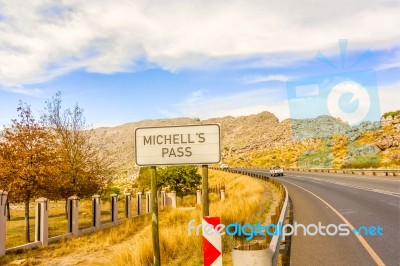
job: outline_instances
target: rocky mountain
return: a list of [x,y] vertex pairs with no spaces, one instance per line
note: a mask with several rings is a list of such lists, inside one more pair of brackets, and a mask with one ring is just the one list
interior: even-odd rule
[[[120,176],[130,179],[135,177],[138,171],[134,163],[134,132],[136,127],[199,124],[217,123],[221,124],[223,162],[235,164],[279,164],[289,166],[322,167],[343,167],[347,163],[362,159],[369,158],[365,163],[379,161],[382,157],[387,165],[397,165],[396,156],[400,158],[399,141],[400,134],[393,125],[397,125],[398,118],[393,117],[389,122],[388,117],[382,118],[386,121],[383,128],[379,122],[365,122],[357,126],[352,127],[338,119],[328,116],[322,116],[311,119],[287,119],[281,122],[274,114],[267,112],[248,116],[215,118],[204,120],[188,118],[149,120],[125,124],[120,126],[98,128],[94,129],[96,141],[104,144],[104,148],[112,151],[117,161]],[[279,159],[287,156],[287,160]]]

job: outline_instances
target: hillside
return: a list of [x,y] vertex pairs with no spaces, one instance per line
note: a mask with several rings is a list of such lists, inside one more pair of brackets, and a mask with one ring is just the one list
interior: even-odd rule
[[354,127],[330,116],[322,116],[312,119],[302,119],[298,120],[288,119],[280,122],[274,114],[267,112],[263,112],[255,115],[236,117],[230,116],[205,120],[186,118],[151,120],[130,123],[115,127],[105,127],[94,129],[97,143],[104,143],[106,149],[110,150],[116,155],[119,172],[118,176],[123,179],[130,180],[136,176],[138,171],[134,164],[134,131],[136,127],[217,123],[221,124],[222,138],[222,148],[223,162],[238,165],[247,165],[251,164],[268,165],[277,164],[287,166],[314,167],[399,167],[400,152],[399,148],[400,138],[400,131],[398,127],[399,117],[382,117],[383,128],[379,122],[372,123],[366,122]]

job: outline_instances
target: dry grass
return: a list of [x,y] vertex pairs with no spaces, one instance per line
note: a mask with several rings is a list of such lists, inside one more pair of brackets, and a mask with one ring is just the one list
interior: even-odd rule
[[[219,201],[219,196],[213,193],[210,194],[210,214],[214,216],[221,216],[221,223],[227,224],[233,222],[246,223],[254,223],[265,220],[265,214],[270,207],[273,201],[272,195],[268,191],[276,189],[268,183],[245,176],[222,172],[210,171],[210,186],[221,183],[225,183],[227,195],[225,202]],[[162,259],[162,263],[166,265],[202,265],[202,238],[193,234],[188,237],[188,231],[187,224],[191,219],[195,219],[197,224],[201,224],[201,208],[198,206],[193,210],[182,211],[178,210],[170,210],[160,215],[160,246]],[[112,256],[108,262],[103,265],[110,263],[114,265],[152,265],[152,243],[148,240],[151,233],[151,229],[149,225],[139,233],[116,253]],[[231,264],[231,257],[230,253],[233,247],[240,243],[239,241],[229,236],[223,236],[223,259],[225,264]]]
[[177,197],[177,207],[191,207],[196,205],[196,195],[187,195],[183,197]]
[[[6,265],[16,260],[23,260],[21,265],[137,265],[152,265],[152,257],[151,226],[149,216],[144,216],[132,221],[128,221],[117,227],[100,231],[90,235],[53,244],[46,248],[28,251],[22,254],[10,254],[0,259],[0,265]],[[275,190],[271,184],[245,176],[210,170],[209,179],[210,186],[222,183],[226,185],[226,200],[220,203],[219,196],[213,193],[210,194],[210,215],[221,217],[221,222],[225,224],[236,221],[240,223],[254,223],[260,221],[265,221],[265,214],[271,206],[272,202],[276,200],[277,194],[271,194],[270,190]],[[197,224],[201,224],[201,206],[196,206],[195,208],[183,209],[170,209],[160,212],[159,226],[160,230],[160,246],[163,265],[202,265],[202,238],[193,234],[188,236],[187,223],[194,218]],[[231,265],[231,249],[240,242],[229,236],[223,236],[223,255],[224,265]],[[190,202],[194,199],[184,199]]]

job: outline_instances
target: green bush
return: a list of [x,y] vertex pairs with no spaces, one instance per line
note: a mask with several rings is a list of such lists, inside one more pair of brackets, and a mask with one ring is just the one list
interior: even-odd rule
[[400,110],[396,110],[398,111],[393,111],[384,113],[383,116],[384,118],[388,118],[386,117],[390,116],[394,117],[400,115]]
[[353,160],[350,161],[345,163],[342,167],[343,168],[365,169],[368,168],[378,168],[380,165],[380,159],[378,155],[375,155],[371,156],[357,156],[351,159]]
[[187,194],[196,190],[198,186],[201,182],[201,177],[198,173],[197,167],[192,165],[187,166],[169,166],[158,170],[158,177],[159,187],[163,187],[168,189],[172,191],[176,191],[177,195],[178,196],[182,197]]

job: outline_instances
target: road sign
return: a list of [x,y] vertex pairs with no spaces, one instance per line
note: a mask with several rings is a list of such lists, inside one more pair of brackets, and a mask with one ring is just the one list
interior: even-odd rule
[[136,164],[140,166],[171,165],[188,164],[210,164],[219,163],[221,158],[220,139],[220,126],[217,124],[206,124],[204,125],[170,126],[164,127],[149,127],[137,128],[135,131],[135,150]]

